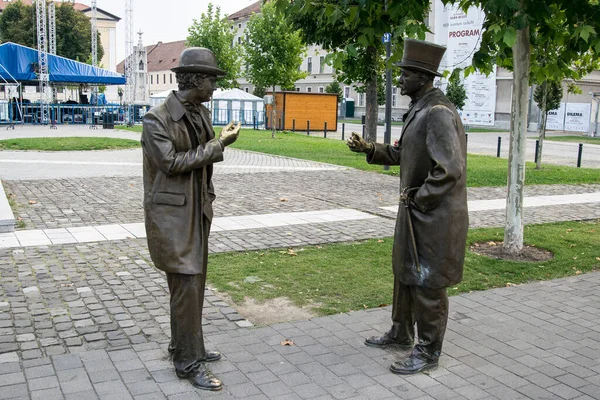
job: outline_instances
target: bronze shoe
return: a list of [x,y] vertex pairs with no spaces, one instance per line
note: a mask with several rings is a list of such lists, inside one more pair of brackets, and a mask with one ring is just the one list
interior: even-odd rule
[[209,362],[213,362],[221,359],[222,357],[221,353],[217,351],[206,351],[205,356],[205,360],[203,361]]
[[199,368],[186,373],[182,371],[176,370],[177,376],[182,379],[188,379],[193,386],[200,389],[204,390],[215,391],[221,390],[223,386],[222,382],[212,374],[212,373],[204,364],[200,364]]
[[395,362],[390,366],[390,370],[394,373],[402,375],[410,375],[430,370],[437,368],[438,364],[438,359],[433,360],[428,358],[417,355],[411,354],[410,356],[402,360]]
[[401,342],[397,340],[390,337],[388,333],[383,334],[385,335],[379,336],[373,336],[369,337],[365,340],[365,344],[369,346],[378,347],[384,347],[392,345],[395,345],[401,349],[406,350],[412,349],[414,342]]

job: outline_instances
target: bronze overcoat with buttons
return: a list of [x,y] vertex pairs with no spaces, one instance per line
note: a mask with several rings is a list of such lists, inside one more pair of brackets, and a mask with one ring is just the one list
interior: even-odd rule
[[[207,241],[213,215],[212,204],[215,197],[212,183],[213,163],[223,161],[223,149],[213,130],[210,118],[210,113],[204,106],[200,106],[202,117],[202,127],[198,127],[191,119],[173,91],[162,104],[152,108],[144,117],[142,135],[145,225],[148,245],[151,257],[156,267],[168,273],[191,274],[199,274],[206,273]],[[192,140],[200,145],[193,147]]]
[[[374,151],[367,155],[368,163],[386,165],[400,165],[400,191],[407,187],[415,188],[408,210],[400,203],[396,222],[392,264],[395,276],[405,285],[429,288],[441,288],[456,284],[462,280],[468,223],[466,180],[466,139],[462,122],[454,106],[439,89],[432,88],[412,106],[406,116],[401,137],[397,146],[375,143]],[[416,266],[408,217],[410,212],[420,269]]]

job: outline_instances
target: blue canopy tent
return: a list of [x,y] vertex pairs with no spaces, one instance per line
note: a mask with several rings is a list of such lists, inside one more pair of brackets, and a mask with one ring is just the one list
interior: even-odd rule
[[[70,123],[97,124],[102,117],[109,115],[111,122],[117,119],[120,111],[119,107],[97,107],[103,103],[93,98],[93,105],[88,105],[86,100],[83,104],[72,103],[50,105],[49,120],[41,110],[40,105],[23,100],[9,104],[0,104],[0,123],[18,121],[25,123],[43,124],[50,123]],[[50,84],[64,86],[81,84],[90,86],[109,85],[126,85],[126,78],[120,74],[55,55],[48,54],[48,68]],[[0,45],[0,84],[37,85],[39,81],[38,50],[8,42]]]
[[[48,60],[49,78],[50,82],[65,84],[110,85],[126,84],[126,79],[123,75],[103,69],[55,55],[48,54]],[[38,54],[37,50],[24,46],[8,42],[0,45],[0,79],[9,82],[37,82],[38,78],[35,70],[38,64]]]

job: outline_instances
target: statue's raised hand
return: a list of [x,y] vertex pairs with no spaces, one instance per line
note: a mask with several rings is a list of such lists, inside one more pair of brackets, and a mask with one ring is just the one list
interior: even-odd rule
[[222,142],[224,146],[228,146],[236,141],[238,137],[241,126],[240,122],[234,126],[232,121],[222,129],[219,138]]
[[355,132],[351,132],[351,137],[347,139],[347,144],[351,151],[355,152],[359,152],[368,153],[372,150],[373,144],[367,142]]

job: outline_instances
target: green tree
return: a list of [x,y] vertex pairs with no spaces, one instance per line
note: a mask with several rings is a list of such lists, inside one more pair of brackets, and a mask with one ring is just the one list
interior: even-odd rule
[[188,29],[187,44],[190,46],[207,48],[214,52],[219,67],[227,73],[224,77],[218,79],[218,86],[224,89],[237,88],[239,85],[236,79],[239,75],[240,71],[242,56],[242,47],[234,42],[235,35],[231,24],[227,18],[221,16],[221,10],[219,6],[214,9],[213,3],[209,3],[208,8],[206,13],[202,13],[199,20],[194,19],[192,24]]
[[[57,55],[74,60],[91,63],[91,24],[89,18],[84,14],[74,9],[73,4],[64,2],[56,7],[56,25]],[[30,47],[36,48],[37,44],[35,10],[33,6],[23,4],[20,0],[7,6],[0,16],[0,37],[4,43],[8,41]],[[102,59],[104,52],[100,39],[100,33],[98,33],[98,60]]]
[[301,29],[305,41],[310,44],[319,44],[329,53],[328,60],[338,72],[340,81],[347,83],[352,82],[359,82],[364,85],[366,112],[366,131],[368,139],[372,141],[376,140],[378,108],[378,93],[383,91],[377,87],[382,87],[382,79],[386,65],[384,47],[381,40],[384,33],[392,33],[393,51],[389,63],[400,60],[402,50],[402,41],[405,36],[424,38],[427,28],[423,22],[429,10],[429,0],[407,0],[403,1],[379,0],[349,0],[341,2],[337,0],[275,0],[279,9],[288,16],[296,28]]
[[[253,15],[247,25],[247,39],[244,44],[246,68],[246,78],[256,86],[273,89],[273,95],[277,86],[284,88],[293,86],[296,81],[307,75],[299,70],[303,55],[306,51],[306,47],[301,38],[298,30],[294,29],[287,19],[276,13],[276,9],[272,3],[265,3],[261,8],[261,13]],[[272,137],[275,137],[276,106],[275,101],[272,107]]]
[[343,98],[342,88],[340,86],[338,81],[336,80],[335,80],[324,88],[325,92],[328,93],[337,94],[338,96],[338,102],[341,102]]
[[539,139],[538,154],[536,164],[536,169],[541,169],[542,155],[543,144],[545,137],[548,111],[559,109],[563,95],[563,90],[561,82],[552,80],[554,81],[545,81],[540,85],[537,86],[534,94],[534,98],[539,108],[542,115],[542,123],[539,132]]
[[0,16],[0,40],[3,42],[11,42],[34,48],[36,41],[36,33],[34,21],[35,21],[35,9],[30,5],[25,5],[20,0],[16,2],[8,4]]
[[[57,55],[74,60],[77,60],[82,62],[91,63],[91,23],[89,17],[79,11],[75,10],[72,3],[63,2],[56,6],[56,37]],[[104,50],[100,38],[100,33],[98,33],[97,44],[99,61],[103,58]]]
[[450,76],[446,90],[446,95],[448,98],[455,106],[458,110],[462,110],[468,97],[464,85],[461,81],[460,77],[460,73],[453,74]]
[[264,87],[256,86],[255,87],[252,94],[255,96],[263,98],[266,94],[266,91]]
[[[503,250],[513,253],[519,253],[523,248],[523,191],[525,175],[525,157],[529,84],[550,80],[561,81],[566,78],[579,79],[585,68],[580,68],[582,61],[598,59],[596,55],[600,52],[600,21],[597,17],[600,10],[598,0],[460,0],[459,4],[465,10],[472,6],[480,7],[486,14],[480,48],[474,55],[471,70],[475,68],[485,72],[490,72],[495,64],[513,71],[513,94],[510,147],[509,154],[508,188],[504,241]],[[538,62],[545,52],[547,58],[547,62]],[[444,4],[453,3],[453,0],[442,0]]]

